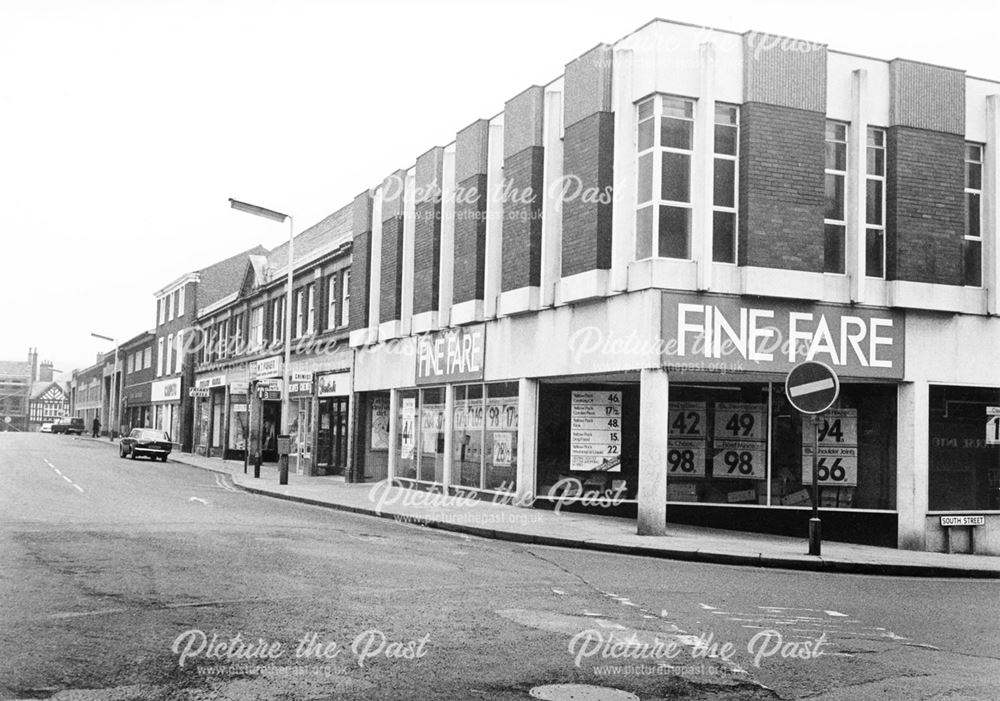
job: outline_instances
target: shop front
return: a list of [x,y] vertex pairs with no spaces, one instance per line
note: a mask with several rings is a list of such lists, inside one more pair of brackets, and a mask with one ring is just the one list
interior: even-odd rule
[[152,427],[153,415],[153,407],[151,403],[151,383],[146,382],[136,385],[127,386],[123,390],[123,425],[127,431],[136,428]]
[[152,428],[165,431],[174,443],[178,444],[180,433],[180,423],[182,419],[181,397],[182,387],[182,378],[178,377],[152,383],[150,392],[151,408],[151,422]]
[[189,394],[194,400],[194,413],[195,421],[194,432],[195,452],[200,455],[211,457],[224,457],[226,448],[227,428],[227,379],[225,374],[198,374],[195,379],[195,386],[189,389]]
[[315,475],[345,475],[348,468],[350,421],[350,396],[352,391],[350,370],[316,373],[315,379],[317,403]]

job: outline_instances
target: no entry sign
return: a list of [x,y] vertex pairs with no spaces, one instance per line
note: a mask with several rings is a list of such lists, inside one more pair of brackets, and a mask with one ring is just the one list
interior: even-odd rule
[[814,361],[807,361],[801,363],[792,369],[787,376],[785,385],[787,398],[794,408],[803,413],[810,414],[818,414],[827,410],[837,399],[839,392],[839,380],[835,372],[828,366],[823,363]]

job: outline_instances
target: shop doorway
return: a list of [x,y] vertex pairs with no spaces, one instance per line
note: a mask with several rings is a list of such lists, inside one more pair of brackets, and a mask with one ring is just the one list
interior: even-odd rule
[[347,465],[348,405],[348,397],[331,397],[319,399],[319,419],[317,439],[317,474],[326,475],[343,475]]
[[265,462],[278,462],[277,443],[277,437],[281,428],[281,401],[262,401],[261,449],[261,459]]

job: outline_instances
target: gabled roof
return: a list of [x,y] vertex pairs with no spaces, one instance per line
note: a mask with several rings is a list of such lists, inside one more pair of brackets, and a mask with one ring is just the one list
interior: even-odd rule
[[[353,202],[330,214],[316,224],[294,236],[294,256],[296,266],[314,257],[322,250],[333,250],[346,241],[351,240],[353,217]],[[272,276],[278,271],[286,268],[288,261],[288,243],[286,242],[276,248],[266,257]]]
[[205,308],[224,297],[239,290],[242,284],[247,262],[248,256],[266,256],[268,252],[262,245],[257,246],[218,262],[202,270],[198,271],[200,280],[198,287],[198,304],[199,308]]
[[53,387],[54,387],[60,391],[63,399],[68,398],[68,392],[66,387],[62,382],[56,381],[41,381],[33,383],[31,390],[30,399],[35,400],[39,399]]
[[263,255],[249,255],[248,261],[244,275],[242,284],[239,291],[239,297],[249,296],[254,290],[267,283],[270,278],[270,274],[267,257]]

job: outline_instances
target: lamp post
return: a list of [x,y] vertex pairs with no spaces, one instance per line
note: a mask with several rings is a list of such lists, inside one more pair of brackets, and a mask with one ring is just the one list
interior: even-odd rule
[[109,440],[113,441],[115,432],[115,424],[121,399],[120,395],[121,387],[121,383],[118,379],[118,367],[119,345],[116,339],[104,335],[91,332],[91,336],[99,339],[108,341],[115,344],[114,359],[112,374],[112,395],[115,399],[114,405],[109,408]]
[[[289,392],[291,349],[291,322],[293,299],[294,233],[293,216],[229,198],[230,205],[233,209],[278,222],[288,221],[289,227],[289,239],[287,263],[287,283],[284,316],[284,349],[281,423],[281,435],[287,437],[289,432],[290,410]],[[288,453],[282,455],[279,449],[279,484],[288,484]]]

